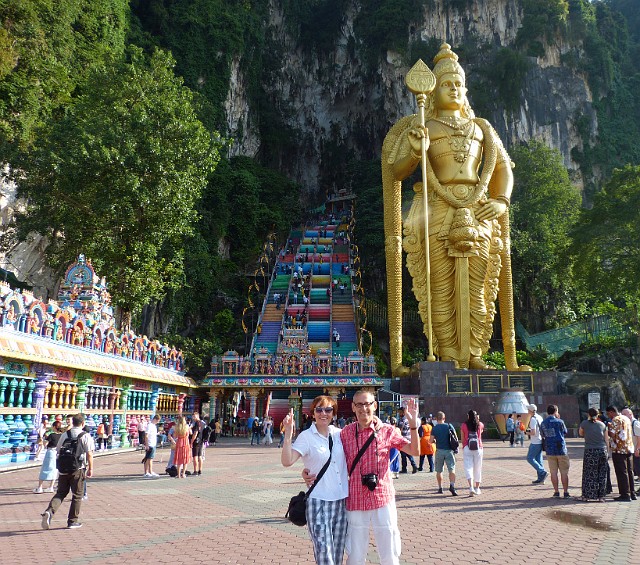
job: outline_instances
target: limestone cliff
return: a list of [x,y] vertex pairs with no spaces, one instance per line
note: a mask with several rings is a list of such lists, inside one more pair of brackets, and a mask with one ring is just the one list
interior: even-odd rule
[[[401,116],[415,112],[415,101],[404,85],[404,76],[414,61],[407,56],[389,51],[373,71],[363,61],[359,54],[366,48],[354,30],[354,22],[361,7],[358,2],[348,2],[342,20],[340,32],[331,51],[320,53],[301,44],[277,1],[271,0],[267,32],[274,51],[281,54],[280,60],[261,76],[264,95],[295,137],[294,148],[276,155],[274,164],[303,184],[308,193],[324,192],[327,187],[320,184],[326,176],[328,146],[337,146],[359,158],[372,159],[379,156],[382,140],[390,124]],[[597,124],[590,91],[585,78],[561,63],[562,55],[581,47],[558,38],[545,46],[545,56],[531,59],[530,69],[524,79],[516,111],[495,110],[492,115],[485,115],[495,126],[508,145],[535,138],[559,150],[576,183],[583,184],[582,175],[571,155],[572,149],[582,150],[582,141],[574,122],[578,116],[587,120],[589,130],[595,135]],[[430,41],[447,41],[455,47],[469,43],[496,48],[512,46],[522,21],[522,12],[519,0],[475,0],[463,11],[452,10],[446,0],[434,0],[407,30],[409,44],[415,46]],[[234,65],[227,101],[229,132],[236,140],[236,152],[254,156],[264,152],[258,126],[259,115],[246,93],[242,69]],[[461,62],[467,71],[468,83],[477,80],[478,69],[462,55]]]

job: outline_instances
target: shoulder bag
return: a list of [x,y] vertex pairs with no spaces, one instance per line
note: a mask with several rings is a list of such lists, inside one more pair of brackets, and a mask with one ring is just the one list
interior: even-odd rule
[[449,439],[450,447],[453,452],[457,454],[459,449],[459,441],[454,428],[450,423],[449,426]]

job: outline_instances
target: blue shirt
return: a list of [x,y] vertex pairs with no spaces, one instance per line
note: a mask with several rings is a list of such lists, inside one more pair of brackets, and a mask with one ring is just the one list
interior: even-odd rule
[[567,429],[563,420],[550,415],[542,422],[540,426],[545,442],[545,449],[548,456],[556,456],[567,455],[568,453],[565,440],[565,436],[567,433]]
[[506,431],[509,432],[515,431],[515,425],[514,421],[512,417],[509,417],[506,422]]
[[450,425],[446,423],[439,423],[434,426],[430,435],[436,439],[436,446],[438,450],[451,450],[451,446],[449,440],[449,435]]

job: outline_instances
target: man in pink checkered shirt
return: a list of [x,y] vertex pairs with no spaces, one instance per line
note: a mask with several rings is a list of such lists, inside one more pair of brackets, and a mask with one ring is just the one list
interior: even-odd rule
[[[397,427],[373,421],[378,405],[372,392],[361,390],[354,395],[352,406],[358,421],[347,426],[342,430],[341,435],[349,475],[349,495],[346,502],[348,526],[346,548],[348,554],[347,565],[360,565],[365,563],[369,544],[369,527],[373,527],[381,565],[398,565],[401,551],[400,533],[397,524],[397,513],[395,503],[395,492],[389,470],[389,449],[394,447],[410,455],[417,456],[419,452],[418,421],[418,408],[416,399],[409,399],[406,414],[410,427],[411,440],[402,437]],[[351,473],[354,460],[360,450],[373,433],[374,438]]]

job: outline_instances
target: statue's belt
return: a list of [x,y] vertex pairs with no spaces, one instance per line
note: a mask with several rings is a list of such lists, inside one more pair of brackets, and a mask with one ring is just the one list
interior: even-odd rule
[[[437,239],[444,240],[448,239],[452,223],[456,212],[462,208],[467,208],[475,221],[474,205],[480,202],[486,198],[486,192],[484,191],[474,197],[474,193],[477,189],[477,185],[463,184],[446,184],[438,187],[438,191],[434,191],[433,197],[442,196],[438,193],[441,191],[446,193],[447,198],[441,198],[449,205],[446,214],[438,232]],[[451,205],[451,199],[456,201],[461,204],[458,207]]]

